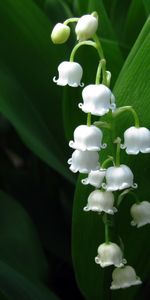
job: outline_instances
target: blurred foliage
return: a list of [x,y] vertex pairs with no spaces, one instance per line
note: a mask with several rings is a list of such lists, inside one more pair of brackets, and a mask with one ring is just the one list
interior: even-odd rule
[[[108,269],[104,272],[94,264],[93,258],[96,254],[97,247],[103,239],[103,226],[98,216],[83,213],[82,209],[91,190],[81,186],[79,177],[75,195],[73,215],[73,231],[71,235],[71,228],[73,196],[76,178],[68,171],[67,160],[71,153],[67,144],[72,135],[74,128],[85,121],[86,116],[79,111],[77,105],[81,98],[81,89],[62,88],[55,85],[51,79],[57,74],[57,67],[60,62],[68,59],[72,47],[74,43],[74,33],[65,45],[54,46],[50,40],[50,34],[54,24],[72,16],[79,16],[97,10],[100,24],[98,31],[107,61],[107,68],[112,72],[112,84],[118,105],[134,105],[139,114],[143,126],[149,126],[150,72],[149,68],[150,56],[149,46],[150,34],[150,21],[148,17],[150,9],[150,0],[128,0],[124,2],[117,0],[34,0],[0,0],[0,38],[1,42],[0,55],[0,175],[0,300],[36,300],[74,299],[81,299],[98,300],[101,294],[101,300],[114,299],[136,299],[136,295],[139,288],[132,288],[125,291],[113,292],[111,296],[108,287],[110,276]],[[125,220],[124,215],[128,215],[130,203],[124,202],[121,211],[116,218],[117,226],[126,246],[125,253],[130,264],[136,267],[138,273],[147,283],[150,267],[150,250],[148,236],[148,226],[139,230],[129,227],[129,216]],[[124,154],[124,159],[135,171],[141,197],[148,197],[149,185],[149,173],[148,157],[141,155],[137,158],[129,158]],[[97,55],[94,50],[83,47],[78,53],[76,59],[83,65],[84,71],[83,81],[87,84],[93,82],[97,65]],[[118,119],[118,134],[123,132],[124,128],[131,122],[130,118]],[[139,293],[141,299],[150,299],[145,293],[144,284]],[[73,242],[73,266],[71,256],[71,237]],[[77,290],[76,281],[82,294]],[[75,270],[76,282],[73,276]]]

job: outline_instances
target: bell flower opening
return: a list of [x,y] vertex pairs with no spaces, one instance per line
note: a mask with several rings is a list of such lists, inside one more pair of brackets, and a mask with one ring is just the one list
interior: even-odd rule
[[93,125],[89,126],[85,125],[81,125],[77,127],[74,132],[74,141],[70,141],[69,144],[70,147],[74,149],[76,149],[82,151],[88,150],[89,151],[99,151],[100,149],[105,147],[105,143],[103,146],[102,143],[102,137],[103,135],[101,130],[95,126]]
[[95,170],[90,172],[88,175],[88,177],[81,180],[82,184],[87,185],[89,184],[97,188],[100,188],[104,179],[106,171],[105,169],[98,169],[100,170]]
[[123,165],[121,165],[117,167],[116,166],[110,167],[106,170],[106,176],[105,174],[106,180],[106,184],[104,183],[103,182],[102,187],[108,191],[115,191],[125,189],[129,187],[136,188],[137,188],[137,184],[134,183],[133,180],[134,179],[133,174],[131,170],[128,166],[121,164]]
[[113,215],[118,210],[113,206],[114,204],[114,196],[112,192],[102,191],[98,190],[94,190],[89,196],[88,199],[88,203],[86,207],[84,207],[84,211],[90,211],[99,212],[97,213],[105,212],[105,213]]
[[91,113],[92,115],[101,116],[102,116],[108,113],[110,109],[113,110],[114,110],[116,106],[115,104],[115,100],[114,96],[109,88],[102,84],[99,84],[97,85],[92,84],[85,87],[82,92],[83,103],[79,103],[79,108],[81,108],[83,112],[87,113]]
[[147,224],[150,224],[150,202],[146,201],[142,201],[141,203],[136,204],[136,203],[131,206],[130,211],[131,215],[133,219],[131,223],[131,225],[136,226],[137,226],[137,228],[141,227]]
[[99,263],[102,268],[112,265],[113,265],[120,268],[121,267],[126,263],[126,261],[123,257],[123,254],[120,248],[117,244],[110,242],[109,243],[105,243],[101,244],[98,248],[98,254],[95,258],[95,261],[98,265]]
[[141,279],[137,276],[135,271],[134,268],[128,265],[121,268],[115,268],[112,274],[112,280],[113,278],[110,289],[114,290],[116,289],[127,288],[133,286],[138,285],[142,283]]
[[124,132],[124,143],[122,146],[123,149],[126,149],[126,153],[132,155],[137,155],[139,152],[144,153],[150,153],[150,132],[148,128],[142,127],[137,128],[133,126],[129,128]]
[[72,87],[84,86],[82,85],[84,84],[80,82],[83,74],[83,71],[81,66],[79,63],[75,62],[63,61],[65,62],[60,63],[58,67],[58,70],[59,76],[57,80],[55,76],[53,79],[53,81],[58,84],[56,85],[64,86],[68,85]]
[[70,164],[70,165],[69,169],[73,172],[75,173],[79,171],[81,173],[88,173],[92,170],[94,170],[99,169],[100,165],[99,164],[99,156],[98,152],[94,151],[83,151],[75,150],[72,155],[72,157],[68,160],[68,164]]

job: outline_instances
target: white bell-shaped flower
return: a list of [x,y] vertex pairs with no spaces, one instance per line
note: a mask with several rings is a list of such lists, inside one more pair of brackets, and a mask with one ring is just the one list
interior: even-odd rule
[[113,281],[112,281],[110,289],[114,290],[117,289],[123,288],[127,288],[131,286],[138,285],[142,283],[141,279],[138,277],[137,276],[135,271],[134,268],[128,265],[121,268],[117,268],[113,270],[112,277]]
[[124,132],[124,145],[122,145],[122,148],[126,148],[127,155],[128,154],[136,155],[140,152],[145,153],[149,153],[150,151],[150,132],[147,128],[143,127],[137,128],[133,126],[129,128]]
[[106,170],[104,169],[100,169],[98,170],[93,170],[89,173],[87,178],[81,180],[82,184],[87,185],[89,184],[97,188],[100,188],[102,184],[103,180],[105,176]]
[[110,242],[109,243],[105,243],[101,244],[98,248],[98,254],[96,258],[95,256],[95,261],[98,265],[99,263],[101,267],[106,267],[112,265],[113,265],[117,267],[122,267],[126,262],[127,261],[123,258],[123,254],[120,248],[117,244]]
[[83,151],[75,150],[72,155],[72,157],[68,160],[68,164],[70,164],[70,170],[75,173],[79,171],[81,173],[88,173],[92,170],[100,169],[99,168],[99,156],[98,152],[94,151]]
[[117,210],[114,206],[113,208],[114,202],[114,196],[112,192],[102,191],[98,190],[94,190],[89,196],[88,199],[88,203],[86,207],[84,207],[84,211],[94,211],[99,213],[104,212],[108,214],[113,214],[118,211]]
[[83,112],[87,113],[91,113],[92,115],[101,116],[105,115],[110,109],[113,110],[114,110],[116,106],[115,104],[115,100],[114,96],[109,88],[102,84],[100,84],[96,85],[92,84],[85,87],[82,92],[83,103],[79,103],[79,108],[81,108]]
[[103,135],[101,130],[95,126],[93,125],[89,126],[85,125],[81,125],[77,127],[74,132],[74,141],[70,141],[69,144],[69,145],[71,148],[83,151],[87,150],[90,151],[99,151],[101,147],[102,148],[103,148],[107,145],[102,145],[102,137]]
[[83,71],[81,66],[79,63],[67,61],[65,61],[61,63],[60,64],[58,67],[59,78],[57,80],[55,76],[53,79],[53,81],[59,85],[63,86],[68,85],[72,87],[83,86],[83,83],[80,83],[82,77]]
[[130,223],[134,226],[137,226],[138,228],[147,224],[150,224],[150,202],[146,201],[142,201],[141,203],[137,204],[136,203],[131,206],[130,213],[131,211],[131,216],[133,217],[133,221]]
[[97,29],[98,25],[98,18],[95,16],[91,14],[87,14],[89,15],[85,15],[80,18],[79,19],[75,28],[75,31],[77,36],[77,40],[82,41],[86,40],[92,37],[95,33]]
[[103,182],[102,187],[108,191],[113,191],[125,189],[129,187],[137,188],[137,184],[133,183],[133,178],[134,180],[133,174],[131,170],[128,166],[124,165],[119,165],[121,166],[117,166],[109,167],[106,171],[106,176],[105,174],[106,180],[106,184],[104,183]]
[[68,39],[70,34],[70,27],[62,23],[57,23],[54,27],[51,34],[51,38],[54,44],[61,44],[65,43]]

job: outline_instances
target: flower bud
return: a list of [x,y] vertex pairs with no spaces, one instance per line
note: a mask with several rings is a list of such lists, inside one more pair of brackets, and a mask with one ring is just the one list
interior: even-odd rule
[[79,171],[81,173],[88,173],[92,170],[100,169],[99,168],[99,157],[98,152],[94,151],[83,151],[75,150],[72,155],[72,157],[68,160],[68,164],[70,164],[70,170],[75,173]]
[[114,269],[113,274],[112,272],[112,277],[113,281],[112,281],[110,289],[111,289],[115,290],[113,289],[127,288],[131,286],[137,285],[142,283],[141,279],[138,277],[137,276],[133,267],[126,265],[128,266],[121,267],[123,268],[118,268]]
[[138,228],[147,224],[150,224],[150,202],[146,201],[142,201],[141,203],[137,204],[136,203],[131,206],[130,213],[131,211],[131,215],[133,218],[133,222],[132,220],[131,225],[135,226],[139,227]]
[[53,81],[59,85],[63,86],[68,85],[72,87],[83,86],[83,83],[80,83],[80,81],[82,77],[83,71],[81,65],[75,62],[65,61],[61,63],[60,64],[58,67],[59,78],[57,80],[55,76],[53,79]]
[[101,147],[102,148],[105,147],[105,143],[104,145],[101,144],[102,138],[103,135],[101,130],[95,126],[93,125],[89,126],[85,125],[81,125],[77,127],[74,132],[74,141],[70,141],[69,144],[69,145],[71,148],[83,151],[87,150],[90,151],[99,151]]
[[61,44],[65,43],[68,39],[70,35],[70,27],[62,23],[57,23],[53,29],[51,34],[51,38],[54,44]]
[[99,190],[95,190],[89,195],[88,199],[88,203],[86,207],[84,207],[84,211],[91,211],[100,212],[98,213],[104,212],[108,214],[114,214],[117,210],[114,206],[113,208],[114,202],[114,197],[112,192],[103,191],[105,192]]
[[101,267],[106,267],[112,265],[116,266],[117,267],[122,267],[126,262],[125,258],[124,260],[123,258],[123,254],[120,248],[117,244],[110,242],[109,243],[105,243],[101,244],[98,248],[98,254],[96,258],[95,257],[95,261],[98,265],[99,263]]
[[80,18],[79,19],[75,28],[75,31],[77,36],[77,40],[82,41],[86,40],[92,37],[95,33],[97,29],[98,25],[98,17],[96,15],[88,14],[89,15],[85,15]]

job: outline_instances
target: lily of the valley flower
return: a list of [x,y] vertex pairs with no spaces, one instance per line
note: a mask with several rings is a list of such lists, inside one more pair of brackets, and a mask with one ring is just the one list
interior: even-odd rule
[[127,155],[128,154],[136,155],[140,152],[145,153],[149,153],[150,151],[150,132],[147,128],[143,127],[137,128],[133,126],[129,128],[124,132],[124,145],[122,145],[122,148],[126,148]]
[[92,115],[101,116],[105,115],[111,108],[113,111],[116,106],[115,104],[115,100],[114,96],[109,88],[102,84],[94,85],[92,84],[85,87],[82,92],[83,101],[83,105],[82,103],[79,103],[79,108],[80,108],[86,113],[91,113]]
[[51,38],[54,44],[61,44],[65,43],[68,39],[70,34],[70,27],[62,23],[57,23],[53,29],[51,34]]
[[78,150],[85,151],[85,150],[92,151],[99,151],[100,149],[105,147],[105,143],[104,145],[101,144],[102,138],[103,135],[101,130],[95,126],[94,126],[81,125],[77,127],[74,132],[74,141],[70,141],[69,144],[70,147]]
[[83,86],[83,83],[80,83],[82,76],[83,72],[82,68],[80,64],[76,62],[65,61],[61,63],[60,64],[58,67],[59,78],[57,80],[55,76],[53,79],[53,81],[59,85],[63,86],[68,85],[72,87]]
[[106,184],[104,183],[103,182],[102,187],[108,191],[113,191],[125,189],[129,187],[137,188],[137,184],[133,183],[133,178],[134,180],[133,174],[131,170],[128,166],[121,164],[123,165],[118,166],[110,167],[106,170],[106,176],[105,174],[106,180]]
[[101,244],[98,248],[98,254],[96,258],[95,257],[95,261],[98,265],[99,263],[101,267],[106,267],[112,265],[116,266],[117,267],[122,267],[126,262],[125,258],[124,260],[123,258],[123,254],[120,248],[117,244],[110,242],[109,243],[105,243]]
[[138,285],[142,283],[141,279],[136,275],[134,268],[128,265],[121,268],[118,268],[114,269],[113,274],[112,272],[112,277],[113,281],[112,281],[110,289],[115,290],[113,289],[127,288],[131,286]]
[[131,214],[132,218],[133,216],[133,222],[132,220],[131,225],[135,226],[139,227],[138,228],[143,226],[147,224],[150,224],[150,202],[146,201],[143,201],[137,204],[136,203],[132,205],[130,210]]
[[102,191],[98,190],[94,190],[89,196],[88,199],[88,203],[86,207],[84,207],[84,211],[94,211],[99,213],[104,212],[105,212],[108,214],[114,214],[117,210],[114,206],[113,208],[114,202],[114,197],[112,192]]
[[88,173],[92,170],[94,170],[99,169],[100,165],[99,164],[99,156],[97,152],[95,151],[83,151],[75,150],[72,155],[72,159],[71,157],[68,161],[68,164],[72,165],[70,166],[70,170],[75,173],[79,171],[81,173]]
[[89,15],[85,15],[80,18],[79,19],[75,28],[75,31],[77,36],[77,40],[81,41],[86,40],[92,37],[95,33],[97,29],[98,25],[98,17],[91,14],[87,14]]
[[81,180],[82,184],[86,185],[89,184],[97,188],[100,188],[102,184],[103,180],[105,176],[106,170],[104,169],[98,169],[100,170],[96,170],[92,171],[89,173],[87,178],[83,179],[82,178],[82,182]]

